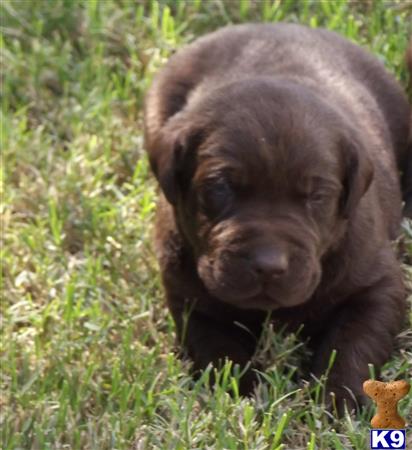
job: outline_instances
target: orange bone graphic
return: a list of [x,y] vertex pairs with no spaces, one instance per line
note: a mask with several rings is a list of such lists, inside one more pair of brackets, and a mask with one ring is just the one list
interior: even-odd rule
[[398,414],[397,405],[399,400],[406,396],[410,389],[410,385],[406,381],[382,382],[372,380],[368,380],[363,383],[363,391],[377,404],[377,410],[376,414],[371,421],[371,427],[380,429],[384,428],[395,429],[400,429],[405,428],[405,420]]

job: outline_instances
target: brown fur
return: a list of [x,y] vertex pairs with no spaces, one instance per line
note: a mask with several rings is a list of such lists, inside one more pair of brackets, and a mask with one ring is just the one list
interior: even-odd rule
[[[210,362],[217,364],[227,357],[244,367],[250,361],[268,311],[275,323],[294,329],[302,325],[315,350],[311,371],[319,376],[326,369],[331,351],[337,349],[337,358],[329,378],[329,390],[336,393],[339,404],[352,398],[363,399],[362,383],[368,376],[368,363],[378,368],[389,358],[394,338],[404,319],[405,295],[400,269],[389,241],[398,235],[401,216],[401,194],[398,173],[412,159],[407,149],[410,110],[402,90],[375,58],[334,33],[294,25],[278,24],[228,27],[206,36],[174,55],[155,80],[147,96],[145,120],[147,149],[152,167],[163,192],[158,209],[156,243],[168,305],[176,322],[179,339],[197,369],[202,369]],[[241,392],[250,393],[255,381],[254,371],[248,370],[241,380]]]
[[[402,184],[403,195],[405,203],[404,212],[406,217],[412,218],[412,113],[410,116],[410,129],[409,140],[408,153],[405,159],[402,169],[403,169]],[[409,96],[412,97],[412,36],[410,39],[409,46],[406,53],[406,60],[407,66],[409,70]],[[412,101],[412,98],[409,100]]]

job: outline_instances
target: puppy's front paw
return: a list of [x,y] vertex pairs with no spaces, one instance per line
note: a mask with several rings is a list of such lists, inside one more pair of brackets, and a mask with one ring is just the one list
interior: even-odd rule
[[339,417],[344,416],[346,410],[350,413],[358,413],[365,407],[369,406],[370,402],[366,395],[360,391],[344,386],[328,385],[326,393],[326,405],[328,410]]
[[259,383],[259,377],[257,373],[253,368],[249,368],[239,379],[239,393],[241,396],[245,396],[249,397],[253,395],[255,389]]

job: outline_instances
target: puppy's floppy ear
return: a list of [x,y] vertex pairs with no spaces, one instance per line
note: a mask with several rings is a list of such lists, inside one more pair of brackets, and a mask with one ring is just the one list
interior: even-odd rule
[[180,193],[187,189],[195,169],[196,159],[196,148],[200,145],[202,132],[197,128],[173,122],[166,125],[148,145],[148,150],[151,167],[167,200],[174,206]]
[[344,218],[348,218],[351,216],[359,202],[368,189],[373,179],[374,171],[373,165],[362,143],[356,137],[356,133],[351,133],[344,136],[340,143],[343,154],[344,173],[343,180],[343,191],[341,199],[341,212]]

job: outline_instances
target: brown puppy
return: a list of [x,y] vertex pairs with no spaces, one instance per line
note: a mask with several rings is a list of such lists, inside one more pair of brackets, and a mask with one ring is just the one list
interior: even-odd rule
[[[168,305],[176,322],[178,336],[196,369],[202,369],[210,362],[217,364],[226,357],[243,366],[247,364],[254,352],[264,319],[269,311],[275,323],[294,329],[302,324],[315,349],[312,370],[318,376],[325,371],[332,350],[337,349],[337,358],[329,377],[328,389],[336,394],[340,407],[345,399],[363,399],[362,384],[368,377],[368,363],[380,367],[389,357],[393,341],[405,317],[405,293],[401,275],[390,241],[397,237],[401,216],[401,195],[398,171],[408,163],[407,145],[410,110],[402,90],[378,61],[362,49],[333,33],[294,25],[245,25],[225,28],[202,38],[173,56],[158,76],[147,96],[145,120],[146,144],[152,168],[163,192],[158,209],[157,248]],[[241,380],[241,391],[248,394],[254,386],[254,371],[248,370]]]
[[[405,203],[404,212],[406,217],[412,218],[412,113],[410,116],[410,125],[409,146],[408,150],[409,154],[405,160],[405,163],[403,168],[402,185],[403,195]],[[406,61],[409,71],[409,92],[410,100],[412,100],[412,36],[410,39],[409,46],[406,53]]]

